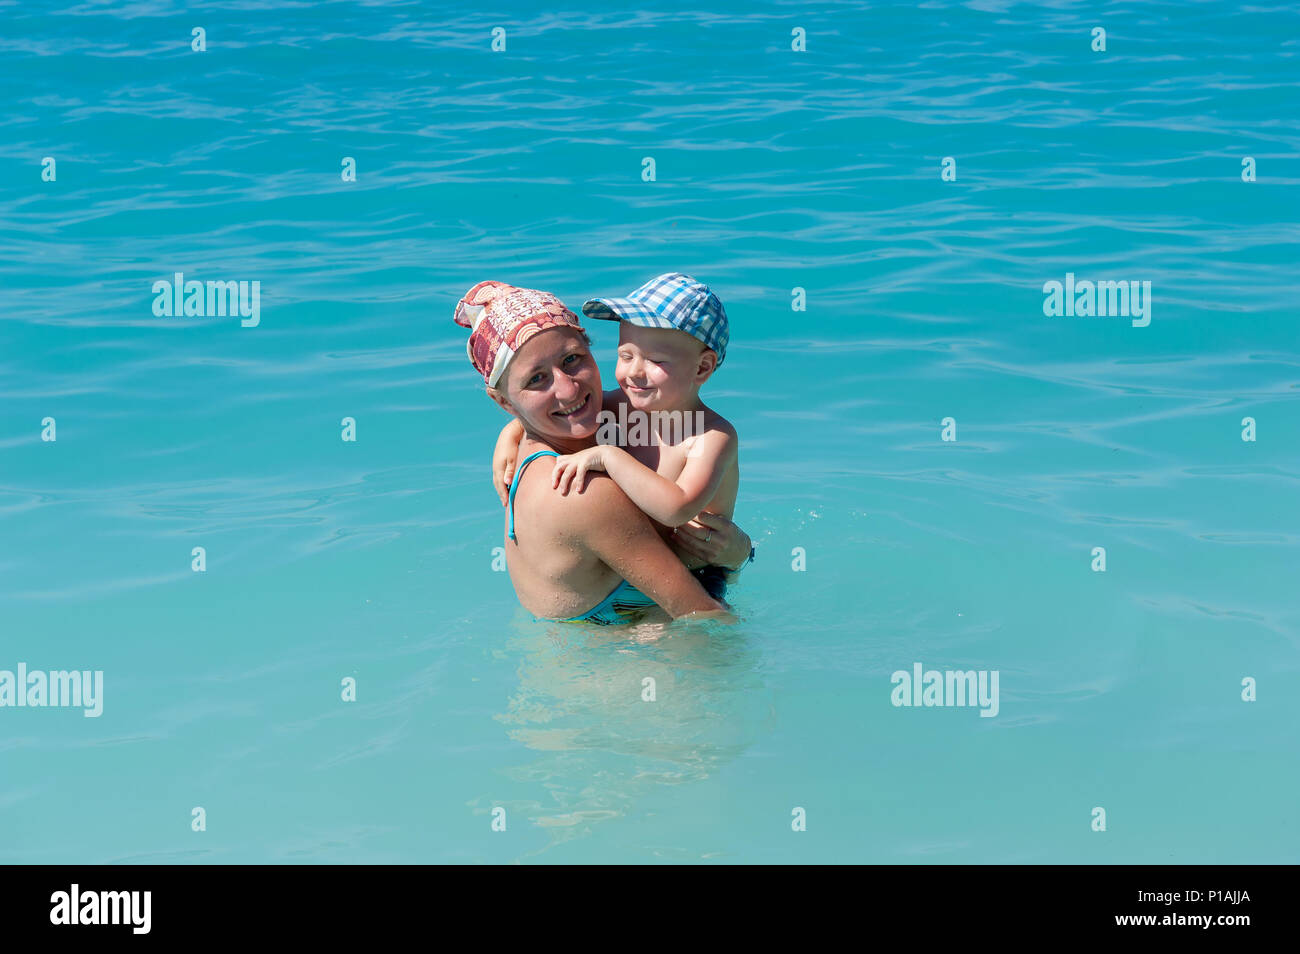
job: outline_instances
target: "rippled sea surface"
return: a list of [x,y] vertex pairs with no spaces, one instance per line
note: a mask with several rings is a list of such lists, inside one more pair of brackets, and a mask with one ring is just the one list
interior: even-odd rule
[[[0,668],[103,670],[104,712],[0,707],[0,862],[1299,862],[1300,634],[1300,12],[1287,3],[832,4],[717,2],[707,12],[371,4],[149,3],[0,5]],[[477,386],[451,309],[468,286],[488,278],[557,292],[572,308],[675,269],[706,280],[728,306],[733,344],[704,396],[741,434],[740,522],[760,549],[733,595],[739,625],[678,627],[657,641],[533,622],[491,560],[503,526],[487,467],[502,415]],[[152,284],[180,272],[192,280],[260,281],[260,319],[154,316]],[[1000,709],[894,706],[890,674],[914,667],[999,672]],[[1151,319],[1045,316],[1043,285],[1075,278],[1151,282]],[[597,357],[611,382],[617,329],[594,322]]]

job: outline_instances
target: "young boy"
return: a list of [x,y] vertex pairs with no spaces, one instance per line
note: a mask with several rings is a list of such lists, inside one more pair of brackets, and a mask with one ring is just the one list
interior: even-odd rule
[[[720,300],[704,285],[678,272],[657,277],[621,299],[593,299],[582,306],[586,317],[620,321],[620,339],[615,376],[621,388],[605,392],[597,446],[556,459],[552,483],[566,495],[575,484],[581,493],[587,471],[604,470],[642,511],[666,528],[678,528],[704,510],[731,519],[738,490],[737,434],[732,425],[701,402],[698,392],[724,359],[729,336],[728,321]],[[514,420],[503,429],[494,454],[493,471],[499,494],[508,486],[523,428]],[[692,566],[701,562],[675,547],[709,594],[722,600],[732,567]]]

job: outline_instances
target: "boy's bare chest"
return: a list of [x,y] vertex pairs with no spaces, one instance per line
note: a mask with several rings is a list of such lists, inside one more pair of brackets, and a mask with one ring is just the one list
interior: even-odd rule
[[660,443],[648,446],[625,447],[624,449],[642,464],[667,480],[675,482],[684,469],[692,439],[673,445]]

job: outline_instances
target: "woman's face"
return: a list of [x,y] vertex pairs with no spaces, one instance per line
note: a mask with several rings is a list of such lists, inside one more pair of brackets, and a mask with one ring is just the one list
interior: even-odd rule
[[494,395],[494,400],[518,416],[526,429],[541,437],[562,441],[587,439],[595,434],[602,405],[602,387],[598,367],[581,333],[569,326],[543,331],[527,342],[511,361],[500,389],[501,399]]

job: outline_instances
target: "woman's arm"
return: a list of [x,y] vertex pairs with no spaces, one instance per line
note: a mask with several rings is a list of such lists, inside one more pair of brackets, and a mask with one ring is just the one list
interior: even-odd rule
[[653,528],[649,520],[609,478],[595,475],[582,496],[561,498],[570,519],[566,521],[567,529],[578,542],[676,619],[685,616],[718,618],[727,621],[734,619],[723,604],[710,597]]

